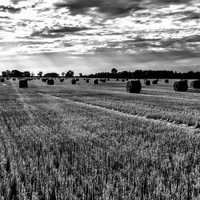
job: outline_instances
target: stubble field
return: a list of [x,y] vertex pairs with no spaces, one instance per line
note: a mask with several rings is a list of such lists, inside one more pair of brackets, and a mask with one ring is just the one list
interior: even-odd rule
[[48,86],[39,80],[30,81],[28,89],[18,89],[18,81],[10,80],[0,84],[0,198],[7,200],[15,199],[24,200],[28,199],[41,200],[67,199],[71,200],[104,200],[179,199],[200,199],[200,130],[197,125],[200,120],[200,93],[191,89],[184,93],[176,92],[172,90],[173,79],[168,85],[161,79],[158,85],[143,86],[141,94],[130,94],[125,91],[125,82],[112,80],[98,85],[88,84],[82,78],[77,85],[71,85],[70,79],[62,83],[57,79],[54,86]]

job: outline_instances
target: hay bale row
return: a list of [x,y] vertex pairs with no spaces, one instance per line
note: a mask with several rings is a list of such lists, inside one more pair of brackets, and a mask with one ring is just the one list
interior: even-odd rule
[[98,85],[98,79],[95,79],[94,81],[94,85]]
[[149,80],[145,80],[145,84],[146,86],[150,86],[151,85],[151,81]]
[[76,79],[72,79],[71,82],[72,85],[75,85],[77,81]]
[[26,79],[23,79],[19,80],[19,88],[28,88],[28,80]]
[[196,80],[191,82],[191,87],[195,89],[200,89],[200,80]]
[[184,92],[188,90],[188,84],[187,80],[181,80],[179,81],[175,81],[173,87],[175,91],[177,91]]
[[152,84],[156,85],[157,83],[158,85],[158,79],[154,80],[153,79]]
[[52,79],[48,79],[47,81],[47,85],[54,85],[54,80]]
[[128,81],[126,87],[127,92],[132,93],[140,93],[142,88],[141,82],[138,80],[134,81]]

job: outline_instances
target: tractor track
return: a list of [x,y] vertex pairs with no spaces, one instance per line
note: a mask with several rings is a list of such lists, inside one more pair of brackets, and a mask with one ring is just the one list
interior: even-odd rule
[[140,120],[153,123],[167,126],[171,128],[180,129],[184,129],[182,130],[188,131],[188,133],[194,134],[198,134],[200,133],[200,129],[193,126],[189,126],[185,124],[178,124],[174,122],[169,122],[165,120],[154,119],[145,117],[145,116],[134,115],[129,113],[122,112],[117,110],[111,109],[105,107],[92,104],[88,103],[81,102],[79,101],[75,101],[70,99],[54,96],[49,94],[37,93],[40,95],[44,97],[53,98],[51,99],[59,100],[75,104],[79,106],[95,109],[100,110],[105,112],[123,117]]

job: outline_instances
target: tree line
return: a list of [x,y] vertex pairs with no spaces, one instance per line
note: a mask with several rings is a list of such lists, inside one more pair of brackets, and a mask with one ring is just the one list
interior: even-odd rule
[[[132,72],[130,71],[124,71],[118,72],[117,68],[112,68],[111,72],[99,72],[94,74],[84,75],[81,73],[79,73],[80,78],[81,77],[96,78],[101,78],[128,79],[200,79],[200,72],[188,71],[190,72],[180,72],[164,70],[137,70]],[[28,71],[20,72],[22,71],[16,70],[7,70],[2,72],[2,76],[5,77],[28,77],[35,76],[34,74]],[[55,72],[48,73],[44,74],[43,73],[42,71],[38,72],[36,76],[41,77],[61,77],[59,76],[71,78],[69,77],[74,77],[74,71],[70,70],[66,72],[62,72],[60,76],[59,73]]]
[[[2,77],[31,77],[35,76],[34,74],[28,71],[24,71],[24,72],[17,70],[7,70],[2,72]],[[41,70],[40,72],[38,72],[36,76],[41,77],[60,77],[60,76],[57,72],[53,72],[44,74],[43,73]],[[74,72],[71,70],[67,71],[66,73],[64,72],[61,73],[61,76],[66,77],[72,77],[74,76]]]
[[181,72],[162,70],[137,70],[132,72],[130,71],[124,71],[118,72],[116,68],[114,68],[110,71],[112,72],[102,72],[88,75],[88,77],[93,78],[112,78],[131,79],[200,79],[200,72],[195,72],[191,71],[187,72]]

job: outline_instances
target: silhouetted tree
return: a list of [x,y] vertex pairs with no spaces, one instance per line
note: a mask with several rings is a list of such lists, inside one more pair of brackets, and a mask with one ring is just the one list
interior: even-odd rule
[[111,73],[113,74],[117,74],[118,70],[116,68],[112,68]]
[[2,74],[3,77],[7,77],[11,76],[11,73],[13,73],[9,70],[5,70],[7,71],[3,71]]
[[200,79],[200,72],[192,72],[194,71],[186,72],[187,73],[173,71],[161,70],[144,70],[146,71],[141,70],[137,70],[133,72],[127,71],[117,72],[116,74],[112,73],[112,71],[111,69],[111,73],[105,72],[98,73],[89,75],[86,77],[95,78],[102,78],[127,79]]
[[54,72],[50,73],[48,73],[43,76],[46,77],[53,77],[54,78],[59,77],[59,74]]
[[83,74],[81,73],[79,73],[79,77],[83,77]]
[[74,72],[70,70],[64,75],[67,77],[73,77],[74,76]]
[[41,70],[38,74],[39,77],[42,77],[43,73]]
[[23,72],[23,76],[26,77],[30,77],[31,75],[32,74],[28,71],[24,71],[26,72]]
[[24,75],[24,73],[18,70],[12,70],[11,72],[11,76],[14,77],[23,77]]

